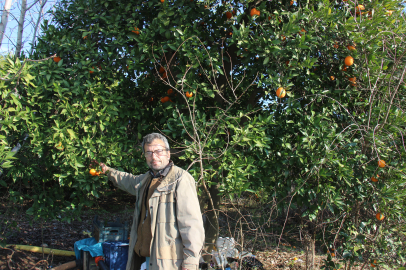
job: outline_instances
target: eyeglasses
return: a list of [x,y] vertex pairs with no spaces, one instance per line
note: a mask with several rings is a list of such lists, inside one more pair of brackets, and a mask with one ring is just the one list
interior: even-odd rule
[[146,157],[152,157],[154,153],[155,154],[158,156],[163,156],[167,154],[165,152],[169,149],[158,149],[154,151],[146,151],[145,154]]

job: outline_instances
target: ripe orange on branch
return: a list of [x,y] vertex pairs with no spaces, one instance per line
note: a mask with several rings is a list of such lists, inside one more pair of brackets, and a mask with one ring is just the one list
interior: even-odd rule
[[135,30],[131,31],[137,35],[139,35],[140,34],[139,29],[138,27],[134,27]]
[[253,8],[252,10],[251,8],[250,15],[252,17],[255,15],[260,16],[260,11],[255,8]]
[[168,96],[169,95],[173,94],[173,89],[168,89],[167,92]]
[[371,181],[374,182],[378,182],[378,179],[374,177],[371,177]]
[[335,80],[335,77],[334,76],[330,76],[330,80],[333,80],[331,81]]
[[161,98],[161,103],[165,103],[171,100],[170,99],[168,96],[164,96],[166,97]]
[[386,166],[386,162],[383,160],[379,160],[378,162],[378,166],[381,168],[385,167]]
[[92,176],[100,176],[98,175],[102,172],[99,172],[94,169],[90,169],[89,172]]
[[351,77],[347,80],[351,81],[351,86],[356,86],[356,77]]
[[354,61],[353,57],[349,56],[347,56],[344,61],[344,62],[346,66],[350,66],[353,65]]
[[186,97],[190,98],[193,97],[193,93],[191,92],[186,92],[185,96],[186,94]]
[[347,47],[348,50],[356,50],[355,46],[349,45]]
[[54,62],[58,63],[61,59],[62,58],[57,56],[53,58]]
[[358,12],[366,9],[365,8],[363,5],[359,5],[356,7],[356,11],[358,11]]
[[376,215],[376,219],[379,221],[382,221],[385,217],[382,213],[378,212]]
[[284,98],[286,96],[286,92],[284,88],[280,87],[276,90],[276,93],[277,97],[282,98]]
[[232,17],[232,13],[230,12],[226,12],[226,16],[228,20],[229,19]]

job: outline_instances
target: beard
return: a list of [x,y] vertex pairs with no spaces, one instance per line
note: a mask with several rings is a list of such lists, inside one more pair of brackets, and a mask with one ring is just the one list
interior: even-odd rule
[[157,172],[165,168],[169,163],[169,158],[165,157],[161,158],[163,159],[158,159],[152,160],[148,162],[147,163],[148,166],[152,171]]

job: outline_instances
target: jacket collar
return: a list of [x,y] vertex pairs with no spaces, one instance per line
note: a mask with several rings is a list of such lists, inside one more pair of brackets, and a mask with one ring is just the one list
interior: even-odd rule
[[163,192],[169,192],[173,190],[176,186],[177,182],[180,181],[180,180],[182,176],[185,171],[174,165],[172,165],[167,175],[163,178],[161,183],[157,188],[158,191]]

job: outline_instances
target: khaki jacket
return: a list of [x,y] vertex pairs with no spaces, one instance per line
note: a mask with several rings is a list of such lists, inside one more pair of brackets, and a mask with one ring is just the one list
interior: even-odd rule
[[[174,165],[154,192],[149,200],[149,204],[151,216],[151,225],[152,239],[150,249],[150,270],[164,270],[181,269],[182,266],[190,270],[198,269],[199,260],[204,243],[204,231],[202,218],[196,190],[196,184],[194,178],[186,171]],[[138,176],[108,168],[108,178],[117,187],[137,197],[130,237],[128,260],[126,270],[139,270],[137,261],[138,256],[134,251],[134,247],[137,240],[137,229],[139,222],[142,199],[142,195],[149,181],[152,177],[149,172]]]

